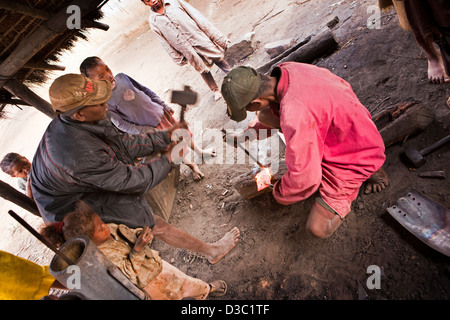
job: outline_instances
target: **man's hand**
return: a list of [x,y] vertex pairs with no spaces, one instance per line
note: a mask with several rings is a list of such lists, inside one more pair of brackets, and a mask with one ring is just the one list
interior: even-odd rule
[[[187,149],[187,144],[189,140],[182,139],[181,142],[172,142],[169,148],[166,152],[163,153],[168,159],[170,163],[180,163],[184,157],[185,157],[188,150]],[[173,149],[176,147],[176,150]]]
[[170,115],[173,115],[175,111],[170,107],[166,105],[166,106],[163,107],[168,111]]
[[153,239],[153,235],[152,231],[149,227],[145,226],[141,234],[137,239],[135,244],[133,250],[138,253],[142,251],[144,247],[150,243]]

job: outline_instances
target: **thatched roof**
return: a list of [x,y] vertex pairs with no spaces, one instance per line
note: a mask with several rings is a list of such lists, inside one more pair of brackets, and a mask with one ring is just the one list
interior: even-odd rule
[[[36,30],[54,14],[68,6],[73,1],[69,0],[18,0],[8,1],[2,0],[0,3],[0,61],[5,60],[22,41],[26,41],[27,37]],[[51,64],[57,63],[62,52],[73,47],[76,41],[80,39],[86,39],[85,28],[80,30],[74,29],[72,30],[68,29],[38,52],[34,56],[25,67],[21,69],[15,74],[14,78],[22,82],[35,83],[42,83],[46,81],[47,71],[27,67],[42,63]],[[91,20],[98,20],[102,17],[101,10],[96,10],[98,11],[89,13],[87,17]],[[11,11],[8,5],[13,5],[16,11]]]

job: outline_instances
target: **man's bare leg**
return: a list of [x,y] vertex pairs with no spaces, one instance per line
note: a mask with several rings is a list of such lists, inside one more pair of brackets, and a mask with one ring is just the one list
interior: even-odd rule
[[371,193],[380,192],[386,188],[389,184],[388,176],[382,168],[380,168],[367,180],[365,181],[366,185],[364,193],[367,194]]
[[189,156],[187,156],[183,159],[183,163],[187,165],[193,172],[193,178],[196,182],[197,181],[201,180],[204,176],[204,175],[199,168],[197,164],[196,164],[191,161]]
[[423,43],[420,45],[425,52],[427,56],[428,62],[428,77],[430,82],[436,84],[441,84],[450,81],[450,77],[446,74],[444,65],[441,53],[435,48],[433,38],[431,37],[427,39],[426,43]]
[[227,233],[219,240],[213,243],[206,243],[200,240],[184,231],[173,226],[162,219],[162,218],[154,214],[155,225],[152,231],[155,237],[164,242],[172,246],[189,250],[204,255],[211,264],[214,264],[218,262],[237,244],[240,234],[239,228],[235,227]]

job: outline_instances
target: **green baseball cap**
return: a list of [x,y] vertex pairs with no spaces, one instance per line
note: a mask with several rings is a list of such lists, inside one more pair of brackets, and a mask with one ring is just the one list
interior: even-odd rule
[[229,72],[223,81],[221,89],[222,95],[227,104],[227,114],[233,121],[239,122],[245,119],[247,115],[245,107],[253,100],[255,99],[260,86],[261,80],[259,73],[253,68],[246,66],[240,66]]

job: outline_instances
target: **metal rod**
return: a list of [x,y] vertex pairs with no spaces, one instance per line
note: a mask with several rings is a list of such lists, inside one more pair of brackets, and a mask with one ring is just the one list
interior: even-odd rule
[[70,265],[74,265],[74,264],[66,255],[61,252],[41,235],[35,230],[24,220],[12,210],[9,210],[8,213],[24,227],[37,238],[42,242],[56,254],[67,263]]
[[[240,147],[247,155],[257,163],[260,168],[265,169],[265,167],[252,155],[250,153],[247,149],[238,142],[236,140],[236,145]],[[227,135],[226,130],[222,128],[221,130],[222,132],[225,136]]]
[[252,155],[251,155],[249,151],[238,142],[236,144],[252,159],[257,163],[260,168],[265,169],[265,167]]

